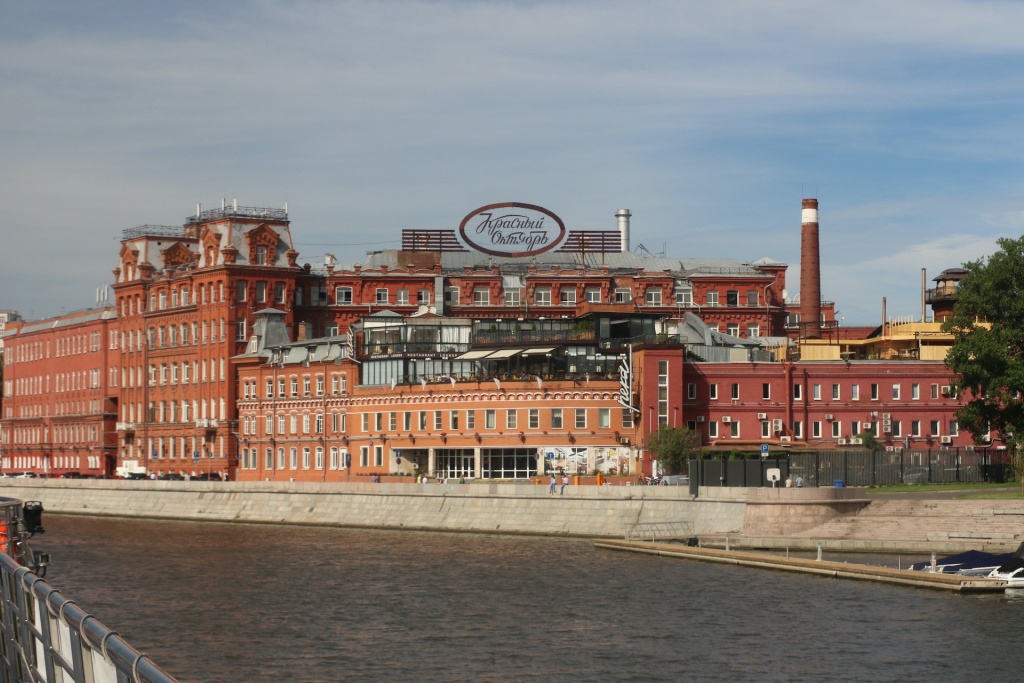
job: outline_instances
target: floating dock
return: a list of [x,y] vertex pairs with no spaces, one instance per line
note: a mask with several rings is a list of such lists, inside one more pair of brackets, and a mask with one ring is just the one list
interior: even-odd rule
[[650,554],[687,559],[817,575],[824,577],[878,582],[912,587],[945,590],[964,593],[989,592],[1005,592],[1007,581],[983,577],[936,573],[823,560],[790,558],[770,553],[691,547],[679,543],[612,540],[595,540],[595,547],[607,549]]

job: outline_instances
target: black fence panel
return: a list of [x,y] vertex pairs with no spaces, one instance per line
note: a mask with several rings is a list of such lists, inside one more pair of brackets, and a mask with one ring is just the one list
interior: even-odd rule
[[757,487],[773,485],[767,478],[767,469],[779,467],[781,483],[790,478],[794,486],[891,486],[903,484],[938,483],[1006,482],[1013,480],[1011,469],[1004,456],[994,456],[986,452],[955,448],[944,449],[868,451],[861,449],[842,451],[835,450],[793,453],[784,459],[712,460],[690,460],[690,489],[695,496],[699,486]]

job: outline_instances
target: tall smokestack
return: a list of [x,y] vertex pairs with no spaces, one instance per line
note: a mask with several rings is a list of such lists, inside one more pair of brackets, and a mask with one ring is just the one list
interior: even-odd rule
[[620,234],[621,248],[621,252],[625,253],[630,251],[630,225],[629,221],[631,214],[628,209],[620,209],[615,214],[618,224],[618,230]]
[[800,313],[801,319],[802,336],[809,338],[821,338],[821,305],[818,203],[817,199],[804,198],[802,203]]

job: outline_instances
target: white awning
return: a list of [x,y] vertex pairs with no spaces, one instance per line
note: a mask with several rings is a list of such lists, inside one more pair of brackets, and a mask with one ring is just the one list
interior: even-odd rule
[[502,349],[494,352],[487,356],[487,360],[495,359],[508,358],[519,354],[522,351],[519,349]]
[[525,350],[521,353],[525,356],[530,355],[536,355],[547,354],[555,350],[558,347],[545,347],[541,348],[533,348]]
[[470,351],[463,354],[455,358],[454,360],[467,360],[480,359],[489,355],[492,351],[484,350],[479,350],[475,351]]

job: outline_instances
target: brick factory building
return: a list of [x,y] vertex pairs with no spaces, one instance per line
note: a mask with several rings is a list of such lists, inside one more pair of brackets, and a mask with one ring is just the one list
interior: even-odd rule
[[[856,443],[858,433],[872,433],[889,448],[966,445],[970,439],[957,431],[943,358],[949,342],[933,324],[888,324],[857,334],[836,325],[833,306],[815,294],[816,306],[786,301],[786,265],[773,260],[683,259],[630,252],[630,212],[619,210],[616,230],[573,231],[547,209],[525,204],[487,205],[467,215],[457,230],[404,230],[401,248],[370,253],[358,264],[327,254],[321,266],[299,265],[287,210],[224,204],[218,209],[198,211],[181,226],[143,226],[125,231],[114,276],[116,320],[109,321],[113,357],[109,359],[104,450],[116,452],[118,466],[156,474],[212,474],[244,479],[339,481],[367,475],[400,473],[446,477],[525,478],[555,469],[635,475],[653,470],[645,439],[661,425],[690,427],[710,449],[749,449],[765,442],[777,448],[836,448]],[[8,411],[33,411],[27,384],[8,384],[14,360],[7,359],[2,445],[18,433],[26,468],[47,471],[42,428],[17,421]],[[817,273],[817,201],[805,199],[802,214],[803,271]],[[820,278],[804,275],[809,291],[820,292]]]

